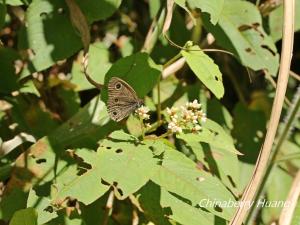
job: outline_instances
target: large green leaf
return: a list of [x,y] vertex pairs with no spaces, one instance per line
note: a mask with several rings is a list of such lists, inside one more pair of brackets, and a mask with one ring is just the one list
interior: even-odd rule
[[238,0],[226,0],[218,23],[215,27],[205,19],[205,24],[209,32],[213,34],[219,44],[233,53],[240,60],[242,64],[256,70],[266,69],[273,75],[275,75],[278,69],[279,63],[279,56],[276,47],[273,42],[272,38],[267,35],[263,28],[261,16],[257,8],[250,2]]
[[79,6],[80,7],[90,23],[91,23],[98,20],[102,20],[107,18],[113,14],[118,8],[123,0],[96,0],[98,1],[92,0],[87,0],[83,1],[79,0],[76,0]]
[[[197,169],[197,165],[183,154],[177,151],[171,150],[169,149],[164,152],[162,165],[158,165],[157,171],[151,179],[153,181],[157,184],[164,188],[168,191],[174,193],[179,196],[190,201],[193,206],[198,205],[203,201],[220,201],[222,202],[231,200],[231,201],[235,202],[234,198],[232,195],[218,179],[200,169]],[[218,216],[228,220],[231,218],[234,212],[234,208],[220,206],[219,208],[215,208],[213,207],[206,207],[207,210]]]
[[16,212],[12,218],[9,224],[10,225],[37,225],[37,216],[38,216],[36,212],[33,208],[26,208],[28,209],[23,209]]
[[68,169],[62,174],[58,177],[54,185],[54,193],[51,200],[52,204],[59,205],[68,197],[74,198],[83,203],[87,205],[93,202],[105,194],[109,187],[101,182],[101,168],[100,159],[98,155],[94,151],[86,149],[79,149],[76,153],[84,162],[89,164],[91,168],[82,174],[75,165],[73,166],[68,166]]
[[29,192],[29,194],[27,202],[27,208],[31,208],[30,207],[35,209],[38,215],[37,222],[39,224],[43,224],[49,221],[58,216],[56,212],[52,209],[52,210],[47,209],[50,205],[50,199],[46,197],[39,197],[33,189]]
[[[28,47],[34,51],[34,58],[31,60],[35,70],[38,71],[45,69],[52,65],[59,60],[65,59],[73,54],[82,47],[80,37],[72,26],[69,18],[68,9],[64,1],[56,0],[34,0],[29,6],[26,12],[27,24],[28,24],[27,31]],[[78,1],[78,4],[91,24],[93,21],[106,18],[109,16],[119,7],[121,0],[104,0],[98,1],[90,0],[88,1]]]
[[33,50],[34,54],[32,61],[35,70],[38,71],[45,69],[54,64],[56,61],[61,60],[71,55],[81,47],[81,41],[79,36],[75,32],[69,19],[68,13],[60,13],[59,8],[63,8],[67,12],[67,7],[63,1],[57,0],[50,1],[46,0],[34,0],[29,6],[26,12],[26,16],[28,25],[27,30],[29,48]]
[[[275,42],[281,39],[282,38],[283,20],[283,5],[281,5],[270,13],[269,18],[269,24],[270,32],[271,36]],[[296,0],[295,3],[295,21],[294,28],[295,32],[300,30],[300,0]]]
[[226,0],[212,0],[208,1],[204,0],[187,0],[187,1],[191,7],[198,8],[202,10],[200,11],[206,12],[210,14],[210,19],[211,23],[215,25],[218,21],[221,15],[222,11],[224,7],[224,1]]
[[[17,158],[15,163],[16,167],[13,171],[12,176],[9,183],[18,182],[19,184],[23,184],[24,188],[27,190],[38,181],[48,182],[53,180],[55,173],[48,173],[55,168],[58,174],[62,170],[64,170],[68,163],[66,159],[58,160],[57,157],[67,157],[64,148],[88,147],[92,148],[96,147],[97,141],[105,136],[118,127],[118,125],[110,123],[105,104],[99,100],[99,97],[96,97],[88,104],[77,113],[73,117],[58,128],[54,130],[51,134],[40,139],[33,145]],[[28,153],[31,157],[26,157]]]
[[169,207],[171,209],[172,213],[169,217],[170,218],[181,224],[198,225],[202,225],[213,224],[214,222],[214,215],[198,208],[192,206],[175,197],[163,188],[161,190],[161,205],[164,209],[165,208]]
[[193,46],[186,50],[182,50],[181,53],[184,57],[186,59],[187,63],[192,70],[208,89],[212,91],[212,92],[216,97],[220,99],[224,94],[224,88],[222,80],[222,75],[218,67],[209,56],[204,53],[198,46]]
[[148,219],[155,224],[164,225],[171,225],[171,223],[167,220],[168,212],[162,208],[160,203],[161,201],[161,188],[157,185],[150,181],[145,185],[136,194],[139,205],[143,211],[147,219]]
[[153,155],[149,145],[135,143],[136,140],[131,136],[119,131],[112,134],[111,139],[106,139],[101,142],[100,147],[97,152],[90,151],[82,149],[75,153],[86,163],[90,165],[90,168],[84,173],[76,177],[70,181],[60,184],[61,190],[58,186],[58,192],[54,198],[53,202],[60,202],[64,199],[69,196],[73,197],[86,204],[89,204],[94,201],[102,195],[108,190],[109,186],[101,183],[103,181],[112,185],[116,188],[116,194],[122,199],[127,197],[146,184],[155,171],[157,160],[153,158]]
[[224,152],[233,153],[239,153],[236,149],[234,145],[233,140],[230,135],[228,135],[220,125],[209,119],[207,119],[207,120],[204,124],[203,122],[203,127],[201,131],[196,134],[194,133],[179,134],[177,137],[187,142],[201,142],[209,144],[214,148],[214,147],[220,150],[224,153]]
[[[161,66],[154,63],[154,62],[147,53],[136,53],[136,54],[123,58],[114,63],[110,69],[107,73],[105,77],[105,87],[106,87],[111,77],[119,77],[131,85],[136,92],[139,97],[143,97],[152,90],[155,85],[159,80],[160,75],[162,70]],[[101,96],[103,97],[104,103],[107,99],[107,88],[104,88]]]

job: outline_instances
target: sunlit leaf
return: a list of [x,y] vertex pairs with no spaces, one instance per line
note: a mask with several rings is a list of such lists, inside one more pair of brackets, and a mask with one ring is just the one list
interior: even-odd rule
[[222,80],[222,75],[218,67],[211,58],[202,51],[201,50],[198,46],[194,46],[189,48],[189,50],[182,50],[181,53],[184,57],[186,59],[187,63],[192,70],[195,74],[208,89],[212,91],[214,95],[218,98],[222,98],[224,94],[224,88]]
[[257,7],[250,2],[238,0],[232,1],[225,1],[224,7],[220,16],[218,24],[214,26],[208,22],[205,23],[207,28],[215,37],[218,43],[225,48],[235,54],[236,57],[240,60],[242,64],[256,70],[267,69],[273,76],[277,73],[279,62],[279,56],[276,47],[273,42],[272,38],[267,35],[263,28],[262,19]]
[[23,209],[16,212],[12,218],[9,224],[12,225],[21,225],[19,224],[37,225],[37,216],[38,216],[36,212],[33,208],[26,208],[28,209]]
[[[164,152],[162,165],[157,167],[159,168],[152,178],[152,181],[164,188],[168,191],[180,196],[185,199],[189,200],[193,206],[198,205],[202,199],[206,199],[211,200],[226,201],[230,200],[235,201],[232,195],[218,179],[207,173],[202,170],[198,169],[196,164],[181,153],[177,151],[168,150]],[[226,207],[219,209],[212,207],[205,208],[215,215],[229,220],[234,212],[234,208]]]

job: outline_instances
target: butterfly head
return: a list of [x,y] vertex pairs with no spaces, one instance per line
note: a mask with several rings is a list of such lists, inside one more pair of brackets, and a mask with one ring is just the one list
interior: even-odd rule
[[138,99],[137,104],[137,108],[142,107],[140,106],[144,105],[144,101],[142,99]]

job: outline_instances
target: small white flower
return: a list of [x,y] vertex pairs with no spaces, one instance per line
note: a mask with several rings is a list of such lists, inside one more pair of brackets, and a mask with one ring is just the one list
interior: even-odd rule
[[139,107],[136,111],[136,112],[141,119],[146,119],[146,120],[150,118],[150,115],[146,114],[151,110],[149,108],[145,106],[143,106]]
[[196,99],[192,102],[190,102],[186,103],[186,107],[192,108],[193,109],[197,109],[201,108],[201,104],[197,102],[199,101]]
[[168,125],[168,129],[172,131],[174,133],[181,133],[182,132],[182,128],[179,126],[174,122],[170,122]]
[[152,127],[150,123],[147,123],[145,124],[148,129],[152,128]]
[[177,111],[178,111],[178,108],[176,107],[170,107],[172,108],[167,107],[166,112],[167,110],[167,114],[171,116],[175,116]]
[[201,121],[201,122],[205,123],[207,119],[207,117],[206,116],[202,116]]

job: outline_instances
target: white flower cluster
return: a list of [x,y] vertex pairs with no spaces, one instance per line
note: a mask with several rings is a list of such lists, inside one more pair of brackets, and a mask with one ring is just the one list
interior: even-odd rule
[[202,129],[201,124],[205,122],[207,118],[205,113],[203,112],[201,108],[201,104],[196,100],[192,101],[194,102],[187,102],[185,106],[181,106],[179,110],[177,107],[167,108],[167,113],[169,116],[171,120],[168,125],[168,128],[171,132],[176,133],[180,133],[184,130],[182,129],[191,130],[192,132],[196,132]]
[[151,110],[149,108],[145,106],[142,106],[140,107],[135,111],[139,118],[143,120],[146,119],[144,120],[148,120],[150,117],[151,116],[147,113]]

